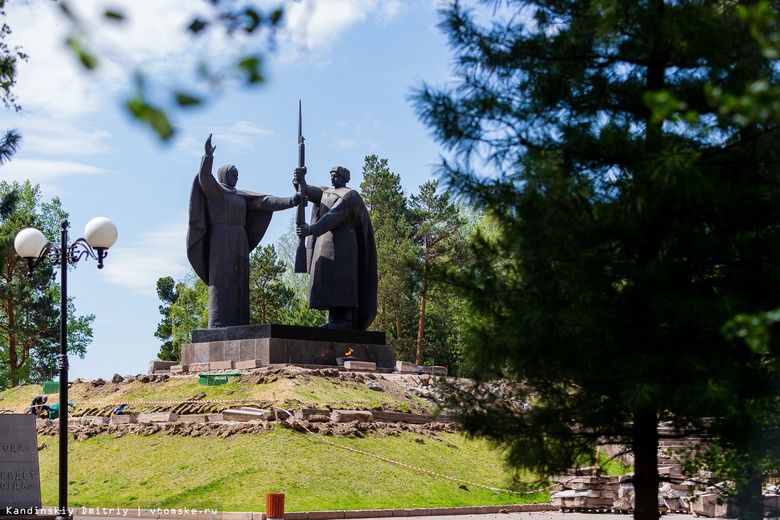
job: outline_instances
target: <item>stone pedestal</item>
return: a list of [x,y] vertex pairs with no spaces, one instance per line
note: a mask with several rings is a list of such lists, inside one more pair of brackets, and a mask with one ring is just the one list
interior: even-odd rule
[[344,330],[270,324],[264,324],[210,329],[197,329],[192,332],[193,343],[182,345],[182,366],[188,365],[192,373],[194,365],[205,370],[220,368],[250,368],[278,364],[338,366],[336,359],[351,355],[355,360],[375,363],[378,369],[393,369],[395,365],[393,348],[385,343],[385,333],[354,330]]
[[37,439],[35,416],[28,414],[9,414],[0,416],[0,515],[10,514],[15,515],[34,515],[41,506],[41,499]]

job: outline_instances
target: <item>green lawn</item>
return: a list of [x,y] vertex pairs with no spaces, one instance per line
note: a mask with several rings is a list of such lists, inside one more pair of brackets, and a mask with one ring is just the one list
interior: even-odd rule
[[[284,492],[286,511],[350,509],[441,507],[514,504],[549,500],[549,492],[523,495],[485,489],[478,485],[503,489],[512,487],[511,473],[503,467],[500,454],[481,441],[468,440],[459,434],[437,433],[435,438],[409,433],[393,436],[369,435],[363,438],[334,437],[299,433],[279,426],[264,434],[240,434],[229,437],[186,437],[161,433],[149,436],[127,435],[117,438],[101,434],[81,442],[73,441],[69,444],[69,505],[74,507],[207,508],[222,511],[264,511],[266,492]],[[43,502],[52,505],[57,503],[57,437],[40,437],[49,446],[40,452]],[[344,447],[395,460],[408,466],[400,465],[348,450]],[[465,483],[422,472],[409,465],[469,482]]]

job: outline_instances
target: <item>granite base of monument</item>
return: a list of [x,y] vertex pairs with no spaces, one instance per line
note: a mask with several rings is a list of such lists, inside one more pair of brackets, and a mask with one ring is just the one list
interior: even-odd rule
[[251,368],[270,365],[283,364],[338,366],[337,359],[348,356],[355,360],[375,363],[378,369],[395,369],[394,348],[386,344],[384,333],[380,332],[269,324],[263,324],[209,329],[197,329],[192,332],[193,343],[182,345],[182,366],[202,367],[208,364],[209,369]]
[[34,414],[5,414],[0,416],[0,516],[7,516],[34,515],[41,506],[41,497],[36,426]]

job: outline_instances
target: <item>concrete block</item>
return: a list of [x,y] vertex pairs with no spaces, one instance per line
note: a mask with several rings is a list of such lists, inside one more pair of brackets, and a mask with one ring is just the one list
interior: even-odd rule
[[314,415],[327,416],[329,417],[331,413],[330,410],[324,409],[325,410],[313,409],[307,409],[295,409],[293,412],[294,417],[299,420],[307,420]]
[[204,423],[208,422],[208,417],[204,414],[185,414],[179,416],[179,422],[196,423]]
[[765,512],[769,513],[769,516],[777,516],[780,511],[780,495],[764,495],[764,508]]
[[249,512],[219,512],[212,514],[212,520],[253,520],[253,513]]
[[119,415],[112,415],[110,419],[110,424],[132,424],[138,422],[138,414],[130,413],[127,413]]
[[344,510],[344,519],[354,519],[377,518],[386,518],[394,516],[392,510],[387,510],[374,509],[370,510]]
[[418,369],[418,365],[417,364],[404,361],[396,361],[396,368],[395,366],[396,371],[404,373],[416,373]]
[[690,507],[691,513],[699,516],[714,517],[717,504],[717,494],[713,493],[697,495],[695,501],[691,501]]
[[83,416],[82,419],[82,424],[87,425],[102,425],[109,424],[110,419],[109,417],[89,416]]
[[210,362],[199,362],[197,363],[193,363],[189,364],[189,373],[193,373],[206,372],[210,370]]
[[149,362],[148,373],[152,373],[159,370],[170,370],[171,367],[178,363],[174,361],[162,361],[154,360]]
[[262,361],[258,359],[252,359],[250,360],[238,361],[234,364],[236,369],[249,370],[256,368],[260,368],[263,367]]
[[420,369],[420,373],[427,374],[447,376],[447,368],[443,366],[421,366]]
[[331,414],[331,421],[343,423],[355,421],[364,422],[371,422],[373,419],[373,414],[369,411],[345,410],[334,410]]
[[357,361],[351,361],[345,361],[344,364],[345,369],[349,370],[366,371],[376,371],[376,363],[371,362]]
[[262,420],[266,421],[274,418],[273,412],[265,410],[255,409],[251,410],[243,409],[230,409],[222,411],[223,420],[230,421],[247,422],[253,420]]
[[176,413],[168,412],[157,412],[151,413],[139,414],[138,419],[138,423],[148,423],[171,422],[175,422],[178,420],[178,416]]

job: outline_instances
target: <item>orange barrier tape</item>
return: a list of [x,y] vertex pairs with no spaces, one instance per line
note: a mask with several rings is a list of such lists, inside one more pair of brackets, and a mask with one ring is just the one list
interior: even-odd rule
[[[175,404],[226,403],[262,402],[265,400],[254,398],[248,398],[244,399],[207,400],[194,400],[190,399],[184,400],[171,400],[149,401],[69,401],[75,405],[85,404],[91,407],[96,406],[111,406],[128,405],[151,404]],[[10,410],[19,409],[28,410],[31,405],[22,405],[15,408],[5,408],[5,410]],[[46,403],[49,404],[58,404],[57,400]]]

